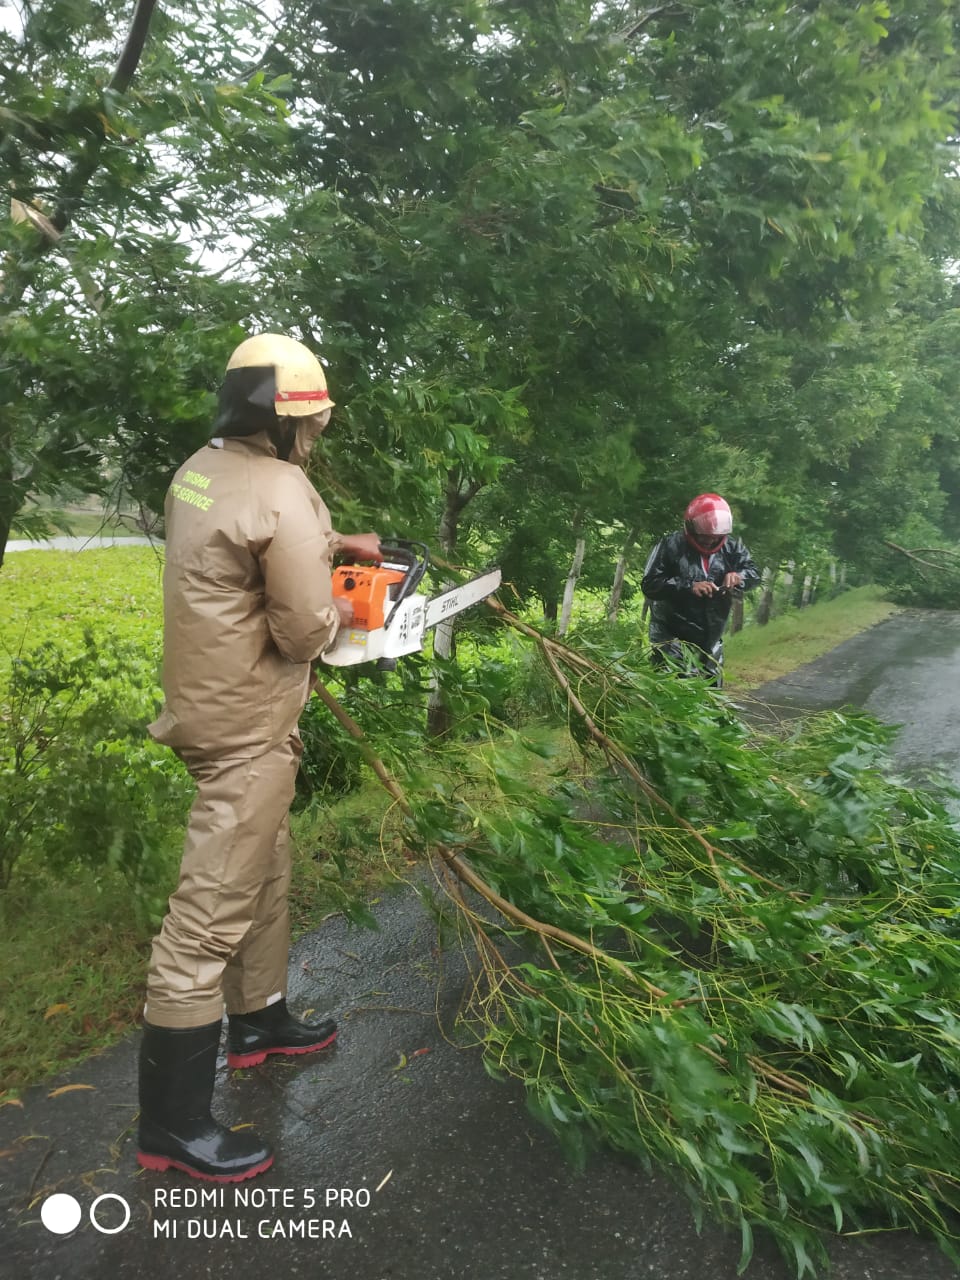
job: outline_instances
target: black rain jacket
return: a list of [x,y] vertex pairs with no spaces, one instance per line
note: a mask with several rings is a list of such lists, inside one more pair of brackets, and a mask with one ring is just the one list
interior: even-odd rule
[[751,590],[760,582],[760,575],[746,547],[739,539],[728,537],[723,546],[709,557],[705,572],[701,553],[688,542],[684,530],[678,530],[664,537],[653,549],[646,565],[641,589],[650,603],[650,640],[654,645],[676,640],[686,641],[710,653],[722,637],[732,604],[732,592],[726,591],[703,597],[696,596],[691,589],[694,581],[710,579],[719,587],[727,573],[738,572],[743,578],[742,591]]

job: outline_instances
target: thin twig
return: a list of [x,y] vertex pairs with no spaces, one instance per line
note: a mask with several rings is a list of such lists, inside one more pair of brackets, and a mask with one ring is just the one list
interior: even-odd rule
[[53,1150],[53,1145],[46,1150],[40,1161],[31,1181],[28,1191],[28,1198],[32,1198],[38,1180],[43,1169]]

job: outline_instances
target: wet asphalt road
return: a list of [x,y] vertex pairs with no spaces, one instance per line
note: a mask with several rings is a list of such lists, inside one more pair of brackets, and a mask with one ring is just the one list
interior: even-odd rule
[[960,614],[912,610],[893,617],[836,648],[829,655],[757,690],[756,698],[783,715],[850,704],[865,709],[886,722],[900,726],[896,742],[897,761],[913,776],[921,777],[932,772],[941,773],[960,785]]
[[[597,1156],[578,1174],[565,1163],[553,1138],[527,1115],[519,1086],[490,1079],[475,1048],[459,1046],[453,1024],[466,977],[456,950],[437,951],[435,926],[415,894],[404,888],[378,903],[379,933],[354,930],[334,919],[293,949],[290,1003],[296,1009],[333,1010],[342,1024],[338,1046],[321,1054],[219,1078],[217,1099],[221,1117],[231,1123],[254,1121],[279,1149],[274,1169],[239,1188],[211,1188],[180,1175],[140,1174],[134,1161],[136,1037],[24,1097],[24,1107],[0,1107],[0,1276],[42,1280],[151,1277],[318,1277],[340,1280],[735,1280],[740,1241],[710,1225],[698,1237],[687,1202],[663,1177],[613,1155]],[[909,613],[892,619],[761,693],[776,715],[854,702],[904,726],[899,739],[904,765],[914,771],[933,765],[960,779],[960,615]],[[906,1234],[834,1241],[835,1280],[943,1280],[958,1274],[932,1242]],[[40,1223],[40,1204],[55,1191],[71,1195],[82,1210],[80,1225],[68,1235],[54,1235]],[[793,1274],[771,1246],[759,1244],[749,1280],[786,1280]],[[189,1197],[211,1190],[221,1200],[191,1207]]]
[[119,546],[157,546],[161,545],[157,540],[141,536],[121,537],[110,535],[93,534],[85,537],[64,535],[42,540],[11,540],[6,543],[5,553],[42,550],[71,551],[93,550]]

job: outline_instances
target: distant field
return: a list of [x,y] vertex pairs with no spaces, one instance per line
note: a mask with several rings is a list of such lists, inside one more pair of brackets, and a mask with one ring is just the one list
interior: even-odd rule
[[137,535],[140,531],[136,527],[132,518],[120,519],[109,517],[97,512],[65,512],[65,518],[73,535],[86,537],[98,534],[125,536]]
[[55,639],[61,643],[79,642],[86,626],[97,632],[113,631],[148,648],[159,647],[162,624],[161,582],[162,562],[159,553],[150,547],[124,547],[72,552],[24,551],[8,555],[0,571],[0,663],[7,655],[45,640]]
[[[52,535],[67,533],[76,536],[86,537],[97,534],[135,535],[141,532],[136,523],[136,512],[129,510],[118,516],[115,512],[105,512],[99,500],[92,499],[75,503],[56,504],[40,499],[24,508],[23,516],[41,516],[50,522]],[[15,538],[25,535],[14,533]]]

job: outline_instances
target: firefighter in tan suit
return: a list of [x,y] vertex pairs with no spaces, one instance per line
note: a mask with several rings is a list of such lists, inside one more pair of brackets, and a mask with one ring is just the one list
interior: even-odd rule
[[320,363],[305,346],[279,334],[264,334],[241,343],[230,359],[222,388],[214,439],[180,467],[167,495],[164,587],[164,710],[150,732],[182,757],[197,784],[177,889],[151,953],[140,1069],[139,1164],[152,1169],[174,1168],[213,1181],[238,1181],[267,1169],[273,1158],[269,1148],[250,1130],[231,1131],[212,1118],[210,1111],[224,1003],[228,1014],[228,1063],[234,1067],[258,1064],[269,1054],[308,1054],[333,1042],[336,1023],[303,1024],[290,1014],[285,1003],[289,937],[287,898],[290,870],[288,814],[301,750],[296,724],[310,691],[310,663],[331,645],[351,609],[331,597],[330,555],[341,550],[363,559],[380,559],[376,534],[343,537],[332,530],[328,511],[301,468],[333,409]]

